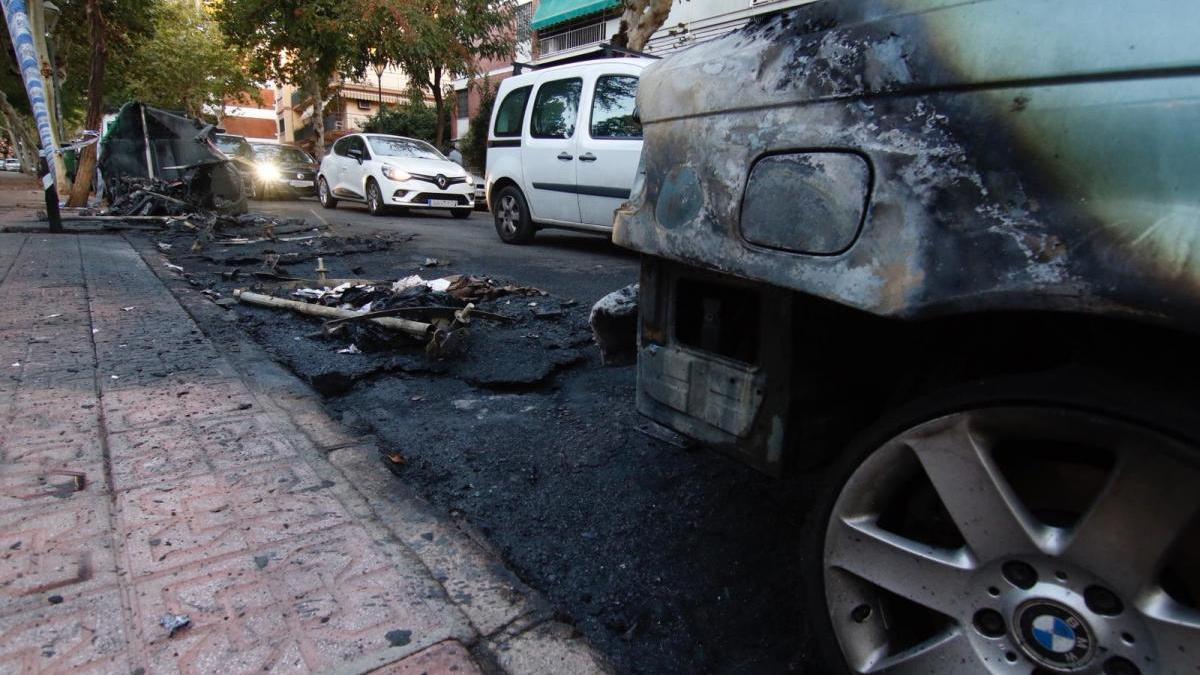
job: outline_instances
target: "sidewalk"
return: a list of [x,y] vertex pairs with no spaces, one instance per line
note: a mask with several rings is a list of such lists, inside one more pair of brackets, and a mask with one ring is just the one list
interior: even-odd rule
[[[179,303],[152,269],[153,252],[140,253],[116,235],[0,234],[0,522],[0,672],[118,672],[559,673],[604,672],[605,665],[569,627],[553,621],[547,604],[506,570],[467,527],[449,522],[382,468],[372,439],[351,437],[323,412],[319,399],[247,341],[226,357],[202,334],[188,312],[223,312],[194,293]],[[172,635],[159,621],[169,615],[187,615],[191,624]]]

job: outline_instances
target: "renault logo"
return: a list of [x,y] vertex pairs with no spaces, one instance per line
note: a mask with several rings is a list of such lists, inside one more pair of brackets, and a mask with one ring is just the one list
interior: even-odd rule
[[443,174],[438,174],[435,178],[435,182],[437,186],[441,189],[445,190],[448,184],[448,179]]

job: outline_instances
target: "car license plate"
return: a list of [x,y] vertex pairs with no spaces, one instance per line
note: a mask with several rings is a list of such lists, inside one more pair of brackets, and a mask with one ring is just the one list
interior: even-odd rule
[[446,200],[430,199],[428,203],[429,207],[454,207],[459,206],[459,202],[451,200]]
[[299,180],[290,180],[288,184],[292,187],[307,187],[312,185],[311,181]]

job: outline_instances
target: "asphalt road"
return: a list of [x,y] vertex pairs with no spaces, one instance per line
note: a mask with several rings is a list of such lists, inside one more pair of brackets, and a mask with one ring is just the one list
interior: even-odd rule
[[295,201],[255,201],[250,204],[251,211],[301,218],[330,225],[334,233],[365,235],[381,232],[417,234],[416,247],[425,256],[450,261],[455,268],[473,273],[505,277],[583,301],[598,299],[604,294],[637,280],[637,255],[614,245],[602,236],[559,230],[544,230],[538,233],[533,244],[521,246],[503,244],[496,234],[490,214],[477,210],[469,219],[459,220],[442,211],[411,211],[405,215],[371,216],[363,205],[342,202],[335,210],[324,209],[314,198]]
[[[530,246],[501,244],[485,212],[462,221],[437,212],[375,218],[355,204],[329,211],[310,200],[253,203],[252,210],[326,223],[332,227],[324,258],[332,277],[398,278],[416,273],[428,278],[463,273],[543,289],[549,296],[503,297],[483,304],[483,309],[518,317],[510,326],[473,326],[467,351],[450,358],[430,360],[421,349],[397,348],[351,355],[339,353],[347,338],[323,339],[309,319],[269,309],[240,307],[203,329],[219,344],[229,331],[249,334],[271,355],[326,395],[326,405],[347,427],[378,437],[382,451],[403,457],[403,464],[381,463],[439,507],[482,533],[514,572],[548,598],[561,619],[576,626],[623,673],[824,673],[802,623],[798,541],[814,487],[810,478],[777,482],[710,450],[677,447],[642,433],[646,421],[635,411],[636,367],[603,367],[587,326],[589,305],[605,294],[637,279],[637,256],[593,235],[543,230]],[[173,261],[204,279],[220,279],[231,267],[252,268],[258,248],[216,246],[188,255],[189,236],[179,235]],[[561,317],[547,319],[536,317],[530,302],[562,308]],[[227,296],[242,281],[214,281],[214,289]],[[290,265],[288,274],[308,274],[312,261]],[[435,268],[422,267],[427,257],[440,260]]]

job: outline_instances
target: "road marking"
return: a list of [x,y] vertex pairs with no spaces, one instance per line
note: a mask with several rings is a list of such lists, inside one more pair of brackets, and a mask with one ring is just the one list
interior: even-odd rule
[[312,208],[307,209],[323,224],[327,226],[329,225],[328,221],[322,216]]

